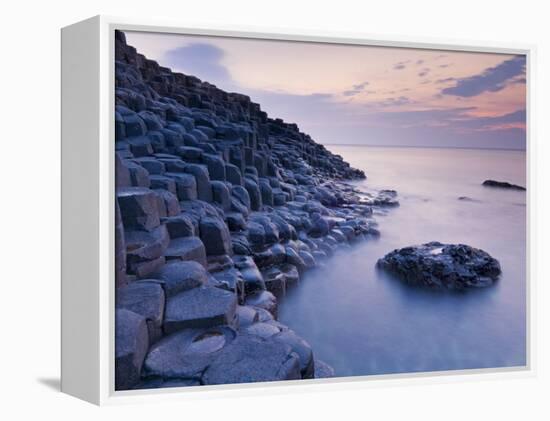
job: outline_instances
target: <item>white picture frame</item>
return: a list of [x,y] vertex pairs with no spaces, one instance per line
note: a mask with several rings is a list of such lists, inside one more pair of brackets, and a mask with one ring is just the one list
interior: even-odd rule
[[[531,376],[535,373],[532,320],[534,283],[531,278],[533,233],[529,215],[527,223],[527,365],[521,368],[466,370],[432,373],[368,376],[253,384],[244,384],[135,391],[114,391],[114,197],[114,81],[114,30],[126,30],[299,41],[501,53],[526,55],[528,76],[527,111],[527,142],[528,186],[534,172],[532,156],[535,152],[531,122],[534,86],[536,82],[532,63],[537,53],[532,45],[504,45],[483,42],[463,44],[454,40],[387,38],[364,34],[297,32],[289,34],[279,32],[273,28],[258,29],[230,26],[197,26],[174,22],[97,16],[62,29],[62,282],[62,391],[98,405],[174,399],[178,400],[218,396],[237,396],[270,393],[293,393],[298,391],[327,390],[400,384],[465,381],[472,381],[490,377],[507,378]],[[534,206],[534,192],[528,188],[528,216]]]

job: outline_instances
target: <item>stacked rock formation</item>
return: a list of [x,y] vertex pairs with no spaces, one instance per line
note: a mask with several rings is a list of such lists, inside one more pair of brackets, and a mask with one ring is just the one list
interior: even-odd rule
[[[195,77],[173,72],[146,58],[126,43],[124,34],[117,31],[116,38],[116,311],[116,389],[125,389],[297,379],[331,376],[331,367],[315,359],[311,347],[293,331],[277,321],[277,300],[299,280],[304,271],[320,264],[337,249],[377,232],[371,217],[374,198],[366,198],[342,180],[364,178],[364,172],[353,168],[291,124],[270,117],[245,95],[225,92]],[[379,200],[388,201],[387,192]]]

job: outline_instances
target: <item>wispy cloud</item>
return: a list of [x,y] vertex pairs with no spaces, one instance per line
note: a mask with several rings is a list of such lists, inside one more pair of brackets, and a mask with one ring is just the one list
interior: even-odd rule
[[476,96],[484,92],[496,92],[502,90],[506,86],[506,82],[519,75],[525,74],[525,56],[516,56],[505,61],[494,67],[491,67],[485,70],[480,74],[460,79],[457,80],[455,85],[442,90],[441,93],[447,95],[452,95],[462,97],[471,97]]
[[369,85],[369,81],[366,81],[361,83],[352,85],[352,89],[342,92],[342,95],[347,96],[353,96],[358,94],[364,91],[367,86]]
[[430,71],[430,69],[428,68],[423,68],[418,74],[419,77],[425,77]]
[[410,61],[411,60],[408,60],[404,61],[398,62],[393,65],[393,69],[396,70],[401,70],[406,68],[406,66]]

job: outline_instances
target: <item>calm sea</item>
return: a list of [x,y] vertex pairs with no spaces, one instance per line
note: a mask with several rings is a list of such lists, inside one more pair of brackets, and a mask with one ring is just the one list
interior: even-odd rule
[[[379,240],[371,240],[331,259],[325,268],[308,273],[299,286],[290,292],[280,304],[280,319],[303,337],[312,345],[316,357],[332,365],[339,376],[518,366],[526,364],[526,193],[481,187],[481,183],[488,178],[526,185],[526,153],[521,151],[331,146],[330,150],[341,155],[354,166],[366,171],[368,179],[357,184],[365,189],[394,189],[398,191],[401,206],[377,217],[381,236]],[[437,293],[409,287],[375,270],[376,260],[393,249],[434,240],[451,243],[463,243],[483,249],[500,261],[503,274],[496,286],[461,294]],[[472,200],[458,200],[463,195]]]

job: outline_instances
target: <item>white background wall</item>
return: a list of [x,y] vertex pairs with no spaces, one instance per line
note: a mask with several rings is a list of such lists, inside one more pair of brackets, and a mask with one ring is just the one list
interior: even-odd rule
[[[549,177],[548,164],[549,74],[550,34],[548,30],[548,14],[543,1],[424,1],[315,1],[279,0],[270,2],[232,0],[228,1],[100,0],[84,2],[19,0],[2,4],[0,84],[1,128],[0,132],[1,210],[0,308],[2,321],[0,353],[0,416],[4,419],[39,419],[43,417],[65,419],[188,419],[193,416],[205,419],[341,419],[442,419],[449,420],[484,419],[550,419],[548,399],[550,387],[548,332],[549,300],[547,257],[544,238],[548,233],[548,223],[542,218],[549,213],[546,181]],[[358,388],[330,393],[297,393],[292,395],[199,401],[191,403],[142,405],[100,409],[58,393],[59,359],[59,229],[59,185],[60,181],[59,98],[60,27],[100,13],[112,15],[180,19],[186,23],[228,23],[276,27],[291,33],[293,27],[416,37],[455,38],[467,42],[473,40],[532,43],[538,45],[533,125],[537,171],[536,231],[533,276],[537,286],[534,292],[537,376],[521,379],[412,384],[401,386]]]

